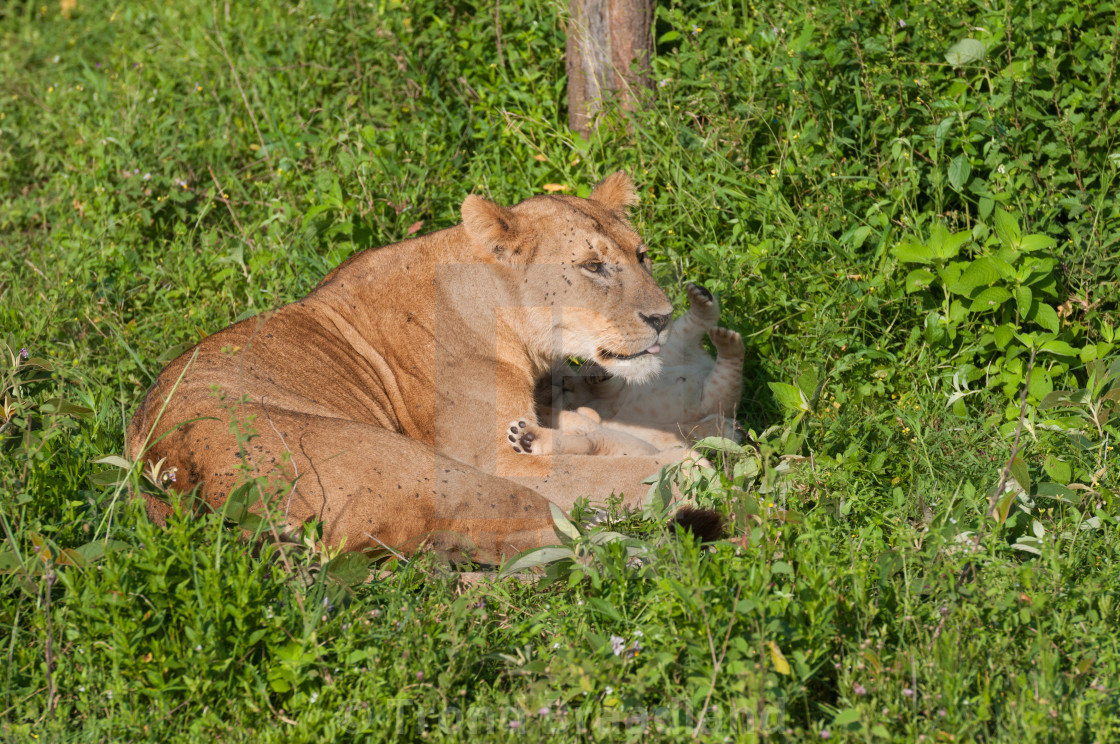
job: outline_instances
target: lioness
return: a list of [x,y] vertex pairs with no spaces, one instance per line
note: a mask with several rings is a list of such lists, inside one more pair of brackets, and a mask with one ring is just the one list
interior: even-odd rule
[[[683,450],[642,457],[518,457],[503,439],[508,421],[533,410],[533,384],[559,360],[573,356],[592,360],[619,378],[641,380],[655,376],[673,307],[651,276],[648,253],[625,210],[637,200],[628,176],[617,172],[595,187],[588,199],[559,195],[535,196],[508,209],[471,194],[461,206],[462,225],[357,254],[335,269],[306,298],[214,333],[163,370],[129,424],[128,454],[176,470],[175,488],[186,492],[201,484],[204,501],[219,508],[246,473],[295,483],[273,506],[292,528],[314,517],[322,522],[324,543],[358,550],[387,546],[406,553],[424,544],[487,561],[555,541],[549,503],[568,511],[578,498],[625,494],[624,504],[638,504],[647,489],[640,481],[683,454]],[[171,507],[149,495],[148,514],[162,524]],[[231,433],[231,416],[252,434],[243,448]]]

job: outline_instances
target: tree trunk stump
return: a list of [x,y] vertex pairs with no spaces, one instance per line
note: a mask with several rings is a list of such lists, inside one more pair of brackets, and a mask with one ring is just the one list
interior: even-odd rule
[[633,110],[639,87],[650,87],[650,61],[653,51],[653,0],[569,0],[570,20],[566,49],[566,67],[568,83],[569,127],[587,137],[605,96],[615,92],[626,110]]

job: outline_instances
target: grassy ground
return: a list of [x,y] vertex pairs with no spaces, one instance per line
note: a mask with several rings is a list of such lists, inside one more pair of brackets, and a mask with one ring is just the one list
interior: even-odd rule
[[[1116,457],[1120,280],[1118,10],[1111,4],[1049,0],[922,3],[669,3],[657,8],[656,88],[633,113],[611,112],[589,142],[566,131],[562,4],[311,0],[295,3],[6,2],[0,14],[0,391],[4,406],[0,464],[0,737],[19,741],[456,739],[573,740],[1108,741],[1120,737],[1120,484]],[[466,193],[512,202],[557,185],[576,194],[621,166],[641,185],[637,220],[655,254],[660,279],[680,301],[686,279],[722,293],[725,323],[745,334],[749,357],[742,416],[752,441],[693,489],[734,519],[733,538],[704,549],[627,521],[654,554],[637,570],[620,547],[580,545],[584,560],[554,567],[550,586],[488,581],[467,589],[432,557],[384,565],[368,583],[365,565],[247,545],[218,515],[154,529],[116,483],[125,422],[154,375],[176,351],[238,318],[298,298],[352,251],[453,224]]]

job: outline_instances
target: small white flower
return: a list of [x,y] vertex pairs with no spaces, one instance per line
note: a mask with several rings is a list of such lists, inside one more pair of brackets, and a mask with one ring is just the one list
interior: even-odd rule
[[617,656],[621,655],[625,647],[625,639],[619,636],[611,635],[610,641],[614,655]]
[[317,700],[319,695],[317,691],[315,691],[311,693],[310,698],[310,703],[314,704]]

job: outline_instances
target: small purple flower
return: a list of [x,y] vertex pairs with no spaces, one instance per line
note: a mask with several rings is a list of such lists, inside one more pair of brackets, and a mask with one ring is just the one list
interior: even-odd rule
[[853,686],[853,690],[857,695],[861,696],[866,695],[867,691],[861,684],[857,683]]
[[902,690],[902,694],[907,697],[912,698],[913,698],[914,694],[913,690],[909,688],[905,688]]
[[424,673],[422,672],[417,672],[416,675],[416,679],[421,682],[424,678]]
[[25,360],[29,358],[29,352],[25,347],[20,349],[19,355],[21,358]]
[[903,29],[906,28],[907,24],[904,20],[900,19],[898,22],[899,26],[899,28]]
[[831,734],[828,729],[823,729],[820,733],[820,739],[831,739]]
[[545,716],[549,715],[551,711],[548,705],[540,708],[537,712],[539,716]]
[[509,728],[512,730],[518,730],[521,726],[521,721],[514,720],[509,722]]

